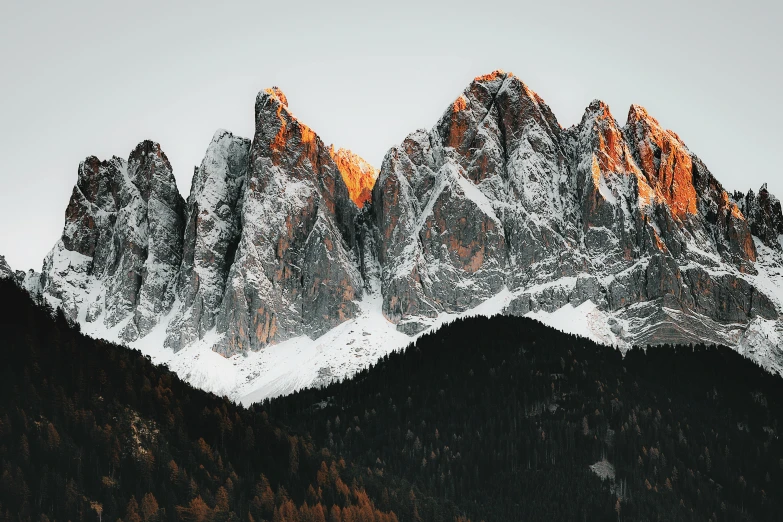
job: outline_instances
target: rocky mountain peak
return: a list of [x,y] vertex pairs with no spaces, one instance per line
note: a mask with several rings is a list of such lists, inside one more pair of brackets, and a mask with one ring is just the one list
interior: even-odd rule
[[165,347],[177,350],[203,338],[208,331],[214,328],[223,299],[230,270],[235,258],[242,231],[242,201],[247,181],[251,141],[222,129],[215,132],[208,146],[200,166],[195,168],[187,205],[184,232],[182,263],[180,268],[176,293],[181,305],[175,312],[166,332]]
[[678,136],[673,132],[662,128],[656,119],[649,115],[648,111],[639,105],[631,105],[626,126],[626,132],[637,154],[637,162],[659,201],[665,202],[675,217],[681,220],[697,212],[697,196],[693,181],[693,167],[690,153]]
[[769,192],[766,183],[761,186],[757,193],[750,189],[746,195],[735,193],[733,198],[748,221],[752,234],[760,239],[766,246],[778,250],[783,249],[783,214],[780,201]]
[[586,125],[588,120],[609,120],[613,121],[616,127],[616,123],[609,107],[605,102],[599,99],[593,99],[587,107],[586,107],[581,120],[581,125]]
[[262,92],[274,98],[285,107],[289,106],[287,98],[281,89],[276,86],[272,86],[274,87],[264,89]]
[[0,255],[0,279],[15,279],[16,277],[15,272],[11,268],[3,255]]
[[508,73],[501,69],[497,69],[488,74],[480,75],[474,78],[473,83],[482,85],[493,94],[496,94],[502,84],[506,79],[514,76],[513,73],[509,72]]
[[120,206],[123,195],[124,172],[126,172],[126,161],[116,157],[103,162],[94,156],[90,156],[80,163],[77,176],[77,183],[73,190],[65,215],[66,222],[62,240],[67,249],[75,251],[86,256],[93,257],[97,248],[100,256],[108,245],[98,245],[104,223],[102,217],[115,214]]
[[[289,109],[287,99],[280,89],[274,87],[260,92],[257,98],[256,107],[256,132],[254,141],[261,143],[268,143],[268,147],[256,150],[260,156],[270,156],[273,165],[280,165],[286,161],[285,157],[293,152],[298,155],[296,162],[300,165],[307,163],[311,173],[317,171],[319,162],[318,153],[324,147],[318,136],[306,125],[300,122]],[[291,173],[301,174],[305,172],[297,169]]]
[[372,189],[378,177],[379,170],[371,165],[362,158],[347,149],[341,148],[335,151],[333,145],[329,146],[329,154],[336,164],[348,189],[351,200],[356,204],[358,208],[362,208],[371,199]]
[[633,122],[646,121],[650,120],[656,126],[660,126],[657,120],[651,116],[649,114],[646,108],[640,105],[636,104],[631,104],[628,112],[627,119],[627,123]]
[[229,207],[228,213],[239,213],[241,230],[229,234],[237,240],[229,272],[215,272],[225,277],[223,294],[216,314],[215,327],[222,336],[214,349],[226,355],[253,350],[299,335],[318,335],[353,316],[358,311],[355,301],[362,292],[363,283],[359,267],[356,225],[357,206],[351,201],[345,181],[329,150],[315,132],[296,118],[288,108],[288,101],[279,89],[271,88],[259,93],[256,100],[256,124],[254,137],[249,147],[244,186],[236,208]]
[[148,201],[153,194],[157,196],[176,213],[181,214],[184,208],[184,201],[177,188],[176,182],[170,162],[158,143],[149,140],[145,140],[136,146],[129,156],[128,165],[128,174],[130,179],[136,187],[144,200]]
[[[603,101],[596,99],[591,102],[585,110],[579,126],[583,134],[582,139],[594,142],[593,177],[598,176],[600,172],[628,173],[641,174],[634,161],[621,130],[612,114],[608,105]],[[643,200],[647,200],[649,195],[645,193],[650,187],[644,182],[640,189],[640,196]]]
[[[170,308],[174,298],[173,289],[182,254],[182,234],[184,202],[177,189],[170,164],[159,144],[148,140],[140,143],[131,153],[127,162],[116,157],[104,162],[92,156],[80,163],[77,182],[66,210],[65,225],[61,239],[45,259],[41,283],[44,292],[57,299],[71,319],[92,322],[100,320],[107,329],[123,323],[120,339],[131,341],[147,334]],[[98,281],[100,290],[86,302],[83,289]]]

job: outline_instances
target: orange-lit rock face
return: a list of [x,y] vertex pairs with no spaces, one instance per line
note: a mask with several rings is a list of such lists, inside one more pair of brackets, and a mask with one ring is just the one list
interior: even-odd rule
[[[495,80],[498,76],[506,74],[502,69],[498,69],[488,74],[478,76],[474,78],[474,82],[489,82]],[[513,75],[512,73],[508,73],[509,77]]]
[[739,247],[747,260],[755,262],[757,253],[755,247],[752,236],[747,226],[747,222],[745,217],[737,204],[730,200],[728,194],[724,191],[718,204],[719,213],[728,217],[727,222],[728,234],[731,241]]
[[602,102],[593,102],[590,108],[598,112],[593,125],[593,131],[597,138],[594,152],[593,179],[597,186],[601,173],[611,172],[632,175],[636,178],[639,202],[642,209],[661,197],[656,197],[655,189],[650,186],[648,179],[639,168],[634,160],[623,135],[617,126],[608,106]]
[[342,176],[328,149],[314,131],[296,118],[289,108],[285,95],[277,87],[260,92],[256,99],[256,131],[250,144],[247,181],[242,207],[243,233],[234,259],[242,259],[243,269],[232,274],[224,300],[229,304],[231,312],[220,319],[227,333],[220,351],[229,355],[239,350],[256,350],[297,335],[319,336],[357,312],[356,297],[361,295],[362,281],[354,268],[351,250],[355,243],[354,219],[358,209],[349,200],[348,188],[340,181]]
[[617,127],[608,107],[602,102],[594,102],[588,110],[594,110],[596,114],[592,128],[595,138],[593,165],[593,178],[597,184],[601,172],[630,173],[639,173],[638,169],[632,160],[621,133]]
[[[509,73],[498,70],[489,74],[478,76],[460,96],[455,99],[438,124],[444,146],[452,148],[466,160],[466,164],[473,162],[469,176],[475,183],[479,182],[495,171],[498,165],[487,156],[480,153],[485,147],[487,140],[502,139],[498,134],[498,129],[482,129],[484,122],[492,126],[492,121],[496,119],[499,110],[494,100],[502,86],[507,84],[507,80],[513,76]],[[522,83],[517,81],[516,89],[521,88]]]
[[[300,122],[293,114],[288,107],[286,95],[278,88],[274,87],[264,90],[271,98],[277,102],[276,115],[280,125],[278,131],[270,142],[273,164],[280,165],[282,156],[286,154],[289,144],[292,140],[301,143],[301,154],[299,158],[299,164],[305,159],[309,159],[312,166],[317,165],[317,135],[306,125]],[[295,144],[293,148],[299,148]]]
[[372,189],[378,177],[379,171],[363,159],[349,150],[341,148],[335,151],[332,145],[329,150],[330,155],[337,166],[348,189],[350,197],[357,207],[361,208],[371,199]]
[[264,92],[268,94],[272,100],[275,100],[278,104],[276,111],[276,115],[280,123],[280,127],[277,133],[270,143],[270,147],[273,152],[280,152],[285,148],[287,141],[287,137],[288,117],[295,119],[288,109],[287,104],[287,99],[284,93],[277,87],[264,89]]
[[277,109],[277,116],[280,121],[280,128],[278,132],[270,144],[270,148],[274,151],[279,151],[283,150],[286,144],[286,133],[287,123],[285,119],[282,115],[282,111],[284,110],[284,105],[280,104]]
[[271,88],[264,89],[264,92],[278,99],[283,105],[287,107],[288,103],[285,94],[277,87],[275,86]]
[[[649,240],[645,247],[675,257],[682,255],[683,245],[691,241],[689,236],[698,230],[716,238],[716,249],[743,270],[756,258],[753,239],[742,211],[698,159],[690,153],[682,141],[674,132],[666,130],[640,106],[632,106],[625,129],[619,129],[604,103],[596,100],[587,109],[580,124],[567,131],[571,145],[578,151],[577,158],[585,176],[578,178],[584,185],[582,202],[583,222],[590,247],[602,252],[612,245],[606,241],[604,229],[611,230],[617,240],[616,249],[628,260],[632,259],[638,238],[629,221],[619,220],[618,209],[639,207],[636,217],[645,227]],[[705,213],[712,213],[707,225]],[[658,213],[664,206],[669,212]]]
[[460,95],[453,104],[449,132],[448,146],[459,149],[466,132],[469,126],[470,116],[465,113],[467,106],[467,100],[464,95]]
[[592,155],[590,174],[592,178],[591,196],[585,200],[585,225],[590,226],[611,226],[615,218],[606,221],[609,211],[600,207],[606,203],[606,190],[611,191],[615,184],[625,185],[623,178],[633,176],[636,180],[638,203],[641,208],[645,208],[655,199],[653,191],[637,165],[621,131],[618,127],[607,105],[597,99],[588,106],[581,124],[586,134],[581,139],[590,144]]
[[632,160],[625,144],[623,136],[617,127],[608,107],[602,102],[597,102],[597,115],[593,127],[598,140],[596,155],[596,159],[601,170],[605,172],[624,172],[628,173],[639,172]]
[[723,192],[722,194],[720,207],[727,209],[733,218],[744,220],[746,219],[739,208],[736,203],[732,202],[726,192]]
[[464,110],[467,106],[467,101],[464,95],[460,95],[455,101],[453,105],[453,110],[454,112],[458,112]]
[[636,105],[632,105],[627,118],[631,136],[636,140],[642,170],[650,185],[660,199],[667,203],[675,217],[682,219],[697,212],[697,196],[693,183],[692,162],[689,152],[676,134],[670,131],[662,129],[657,120],[649,115],[645,109]]

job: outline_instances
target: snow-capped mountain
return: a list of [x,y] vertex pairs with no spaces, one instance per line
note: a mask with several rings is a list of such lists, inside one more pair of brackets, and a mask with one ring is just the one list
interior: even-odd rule
[[178,194],[169,162],[158,144],[143,141],[126,160],[88,158],[80,165],[62,236],[45,260],[41,275],[24,275],[25,287],[59,306],[89,334],[129,343],[166,363],[193,384],[246,402],[345,376],[409,342],[416,335],[462,314],[522,314],[618,347],[675,342],[717,342],[732,346],[774,372],[783,372],[781,345],[783,302],[783,216],[780,203],[763,187],[758,194],[728,194],[686,145],[639,106],[631,106],[625,126],[620,128],[604,102],[591,102],[579,124],[564,130],[544,101],[513,74],[497,71],[475,79],[449,107],[431,130],[417,130],[387,153],[379,172],[351,152],[325,146],[315,132],[294,117],[281,90],[270,88],[258,94],[255,110],[256,131],[252,141],[218,130],[195,174],[187,202]]

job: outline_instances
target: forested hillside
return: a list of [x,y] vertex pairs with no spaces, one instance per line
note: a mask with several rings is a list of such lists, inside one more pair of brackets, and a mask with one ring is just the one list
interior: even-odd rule
[[[392,355],[349,381],[279,399],[265,405],[271,416],[311,435],[315,444],[349,461],[366,476],[370,496],[380,493],[390,479],[419,493],[418,517],[424,520],[447,520],[440,512],[443,501],[453,503],[474,519],[503,520],[780,520],[783,488],[783,455],[780,437],[783,396],[783,382],[728,348],[691,347],[634,349],[623,358],[617,350],[557,332],[531,320],[507,317],[465,319],[424,337],[404,353]],[[591,466],[608,478],[603,483]],[[416,513],[406,512],[406,519],[416,519]]]
[[780,440],[783,382],[727,348],[686,347],[633,350],[625,358],[616,350],[557,332],[528,319],[500,317],[462,320],[424,337],[403,353],[391,355],[349,381],[276,399],[247,409],[185,385],[172,372],[152,364],[139,352],[82,336],[62,315],[35,304],[12,283],[0,280],[0,520],[78,520],[309,521],[604,520],[779,520],[783,487],[783,448]]
[[0,520],[97,520],[135,522],[165,520],[221,521],[229,520],[258,521],[263,520],[313,522],[340,520],[396,521],[396,516],[375,506],[359,484],[344,481],[346,463],[315,447],[308,438],[294,435],[260,409],[238,407],[229,401],[190,387],[164,368],[155,366],[137,351],[87,338],[68,325],[64,315],[33,305],[28,296],[7,280],[0,280],[0,331],[2,363],[0,369]]

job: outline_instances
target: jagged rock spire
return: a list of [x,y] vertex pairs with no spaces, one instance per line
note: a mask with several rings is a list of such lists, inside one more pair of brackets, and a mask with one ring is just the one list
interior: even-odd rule
[[245,192],[242,199],[242,231],[216,323],[218,331],[225,334],[217,349],[225,354],[259,349],[270,343],[305,334],[317,336],[354,315],[357,309],[355,300],[361,296],[363,283],[357,261],[356,224],[357,207],[351,200],[339,169],[321,140],[311,129],[296,118],[288,108],[288,101],[278,88],[261,91],[256,99],[256,130],[250,149]]
[[[54,298],[72,320],[101,321],[108,329],[124,322],[119,337],[129,342],[147,334],[170,309],[174,299],[174,286],[181,261],[184,203],[177,190],[171,167],[159,144],[145,140],[131,152],[128,162],[116,157],[104,162],[91,156],[79,165],[77,182],[66,211],[66,221],[62,237],[44,261],[42,284],[43,291]],[[84,291],[89,287],[95,290],[91,293]]]

